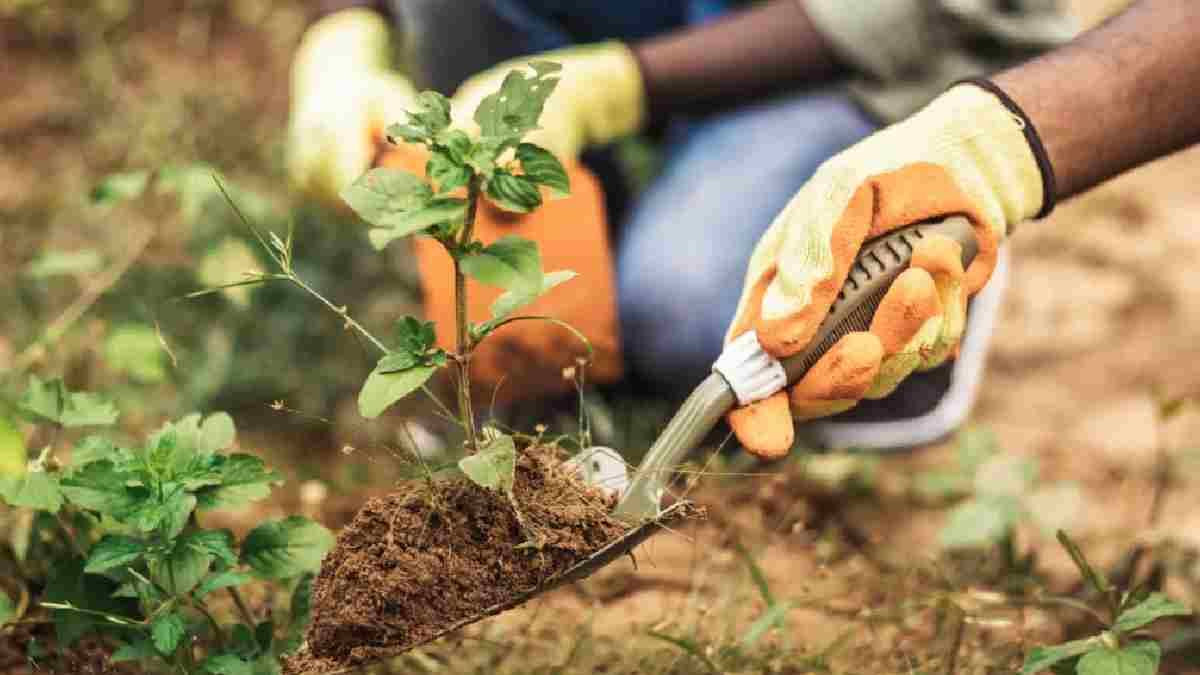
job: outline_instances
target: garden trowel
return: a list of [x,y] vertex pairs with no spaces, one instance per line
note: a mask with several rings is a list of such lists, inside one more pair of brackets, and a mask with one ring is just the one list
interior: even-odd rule
[[684,499],[664,508],[663,501],[677,467],[731,409],[771,395],[800,380],[808,371],[840,338],[851,332],[868,330],[876,309],[894,279],[908,267],[916,242],[934,233],[946,236],[961,244],[964,269],[970,265],[979,249],[969,220],[958,215],[942,221],[917,224],[897,230],[867,242],[860,251],[839,294],[806,350],[779,361],[761,349],[755,332],[748,332],[728,344],[713,366],[713,372],[695,388],[653,444],[639,466],[630,475],[619,454],[608,448],[598,447],[586,449],[570,461],[586,481],[621,496],[613,514],[634,526],[623,537],[564,572],[561,581],[583,578],[636,547],[641,542],[694,507]]

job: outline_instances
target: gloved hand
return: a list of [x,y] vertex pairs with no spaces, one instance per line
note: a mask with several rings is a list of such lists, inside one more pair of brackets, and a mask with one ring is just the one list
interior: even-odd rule
[[541,128],[531,133],[526,140],[547,148],[564,161],[576,159],[581,151],[588,147],[606,144],[622,136],[636,132],[642,125],[645,115],[645,92],[639,65],[630,49],[619,41],[564,48],[502,63],[470,78],[461,85],[452,98],[452,110],[455,125],[466,130],[477,130],[472,115],[482,99],[498,90],[510,70],[523,67],[531,61],[552,61],[562,65],[558,84],[546,103],[539,124]]
[[744,291],[726,341],[754,329],[764,350],[779,359],[804,350],[834,301],[863,242],[900,227],[953,215],[964,215],[971,221],[980,249],[969,269],[962,269],[960,245],[942,236],[926,237],[915,250],[911,266],[896,279],[879,306],[868,331],[848,334],[832,347],[792,389],[730,412],[729,421],[745,449],[766,458],[786,455],[794,440],[793,420],[808,420],[848,410],[863,398],[883,398],[914,370],[936,367],[954,353],[964,328],[967,297],[983,288],[995,265],[998,245],[1011,225],[1038,215],[1046,199],[1043,175],[1026,134],[1026,123],[995,94],[977,85],[956,85],[911,118],[880,131],[826,162],[794,197],[764,235],[750,260]]
[[294,185],[312,196],[332,204],[338,203],[338,192],[369,169],[383,140],[386,125],[404,118],[405,109],[411,107],[417,95],[411,82],[391,67],[390,27],[381,15],[366,9],[349,9],[334,13],[316,22],[304,35],[294,57],[291,75],[291,103],[287,157],[289,173]]

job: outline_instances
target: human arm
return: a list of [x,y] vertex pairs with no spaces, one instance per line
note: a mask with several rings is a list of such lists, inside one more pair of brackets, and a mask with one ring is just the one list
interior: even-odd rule
[[790,391],[749,403],[731,414],[730,421],[745,447],[766,457],[784,454],[792,443],[791,413],[801,420],[822,417],[854,406],[860,398],[884,396],[912,371],[936,365],[950,353],[961,334],[967,298],[988,279],[996,245],[1014,224],[1048,213],[1056,198],[1065,198],[1118,173],[1200,139],[1200,119],[1187,109],[1200,93],[1200,51],[1189,43],[1188,28],[1199,17],[1200,5],[1165,0],[1143,0],[1136,7],[1055,54],[981,82],[956,86],[911,118],[883,130],[826,162],[777,218],[750,261],[743,298],[729,338],[754,329],[764,350],[780,359],[804,348],[845,276],[846,269],[864,240],[914,222],[964,214],[975,224],[982,251],[967,271],[954,267],[954,245],[928,242],[884,297],[869,330],[845,337]]
[[1196,42],[1195,27],[1200,24],[1200,3],[1176,0],[1143,0],[1064,47],[996,76],[992,80],[1016,102],[1033,123],[1043,140],[1056,177],[1058,199],[1073,196],[1124,171],[1200,141],[1200,113],[1196,112],[1200,95],[1200,43]]

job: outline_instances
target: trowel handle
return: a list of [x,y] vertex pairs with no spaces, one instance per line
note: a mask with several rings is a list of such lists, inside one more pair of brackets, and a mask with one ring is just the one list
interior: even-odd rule
[[970,221],[957,215],[942,221],[914,225],[900,229],[866,243],[855,260],[840,293],[807,349],[779,361],[762,350],[754,331],[744,334],[727,346],[713,367],[714,372],[696,388],[664,429],[639,466],[615,512],[617,516],[636,522],[656,516],[673,471],[731,409],[763,399],[800,380],[817,361],[843,336],[852,331],[867,330],[876,309],[890,285],[908,265],[917,242],[933,233],[946,236],[961,244],[964,267],[968,267],[978,253],[978,246]]
[[962,247],[962,261],[964,269],[970,266],[978,252],[978,243],[970,223],[965,217],[955,216],[942,221],[915,225],[900,229],[866,243],[859,253],[838,296],[805,351],[781,360],[788,384],[795,384],[842,337],[850,332],[867,330],[878,306],[892,283],[908,266],[917,242],[933,234],[940,234],[957,242]]

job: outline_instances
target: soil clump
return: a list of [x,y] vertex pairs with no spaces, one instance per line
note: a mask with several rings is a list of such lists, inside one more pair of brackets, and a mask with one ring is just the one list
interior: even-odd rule
[[526,523],[540,540],[540,546],[525,545],[527,536],[505,494],[478,486],[464,478],[432,482],[414,481],[402,484],[400,491],[369,500],[339,536],[334,550],[327,556],[313,585],[312,618],[304,648],[286,662],[287,673],[316,673],[334,671],[391,656],[435,638],[449,626],[540,585],[622,535],[630,526],[608,514],[615,503],[600,490],[582,483],[562,462],[557,448],[538,445],[519,453],[513,493]]

